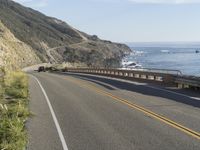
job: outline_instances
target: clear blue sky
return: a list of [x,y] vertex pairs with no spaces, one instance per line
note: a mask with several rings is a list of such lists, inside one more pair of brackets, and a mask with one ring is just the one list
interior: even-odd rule
[[200,41],[200,0],[15,0],[27,6],[31,7],[40,11],[46,14],[46,15],[55,17],[61,19],[65,21],[74,27],[80,30],[90,34],[95,34],[104,39],[120,42],[138,42],[181,41]]

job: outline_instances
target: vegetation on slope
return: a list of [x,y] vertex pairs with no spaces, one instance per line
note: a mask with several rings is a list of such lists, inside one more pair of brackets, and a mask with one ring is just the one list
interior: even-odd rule
[[40,63],[40,61],[38,57],[35,53],[33,49],[31,47],[17,39],[0,21],[0,67],[4,67],[8,70],[15,69],[23,68],[23,67],[35,64]]
[[27,108],[28,96],[28,82],[27,77],[24,73],[20,72],[9,72],[3,77],[5,78],[0,78],[1,79],[0,84],[1,88],[0,89],[0,138],[0,149],[5,150],[21,150],[25,148],[27,141],[27,135],[25,129],[25,122],[28,116],[29,116],[29,112]]
[[[31,46],[34,51],[37,55],[43,62],[47,62],[52,61],[48,50],[55,47],[64,46],[63,48],[59,48],[54,50],[50,52],[57,62],[73,62],[89,64],[96,65],[104,66],[113,62],[109,60],[114,60],[119,63],[124,54],[131,51],[127,46],[123,44],[113,43],[109,41],[100,40],[97,36],[91,36],[85,33],[79,31],[70,26],[66,23],[58,19],[46,16],[43,14],[30,8],[25,7],[10,0],[0,0],[0,19],[5,26],[11,31],[16,38],[28,45]],[[98,57],[91,57],[95,54]],[[92,56],[84,56],[92,54]]]
[[81,37],[73,30],[72,30],[70,26],[63,22],[54,18],[48,17],[39,12],[32,9],[21,6],[21,5],[9,0],[0,0],[1,5],[0,6],[0,14],[1,14],[0,18],[4,24],[8,27],[15,36],[22,41],[29,44],[30,45],[35,49],[39,50],[41,49],[41,45],[39,45],[42,41],[52,47],[58,46],[60,44],[70,44],[74,43],[79,42],[81,41]]

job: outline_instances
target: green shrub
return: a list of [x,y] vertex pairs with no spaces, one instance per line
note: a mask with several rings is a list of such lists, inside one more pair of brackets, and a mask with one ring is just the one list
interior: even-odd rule
[[[25,149],[27,141],[27,134],[25,128],[25,122],[30,114],[27,106],[28,100],[28,80],[26,75],[22,72],[10,72],[5,75],[3,82],[0,82],[1,87],[2,95],[0,98],[0,149],[7,150],[21,150]],[[9,96],[9,100],[5,100],[4,98],[5,96]]]
[[14,72],[10,73],[7,73],[9,74],[5,76],[5,94],[12,97],[17,98],[27,98],[28,94],[28,80],[26,75],[22,72]]

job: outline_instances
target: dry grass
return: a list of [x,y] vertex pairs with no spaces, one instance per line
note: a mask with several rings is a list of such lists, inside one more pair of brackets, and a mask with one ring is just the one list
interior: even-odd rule
[[4,81],[1,81],[1,93],[2,93],[0,101],[0,149],[7,150],[22,150],[25,148],[27,141],[27,135],[25,129],[25,122],[29,116],[29,112],[27,107],[28,97],[28,80],[26,74],[25,74],[21,72],[8,72],[4,78]]

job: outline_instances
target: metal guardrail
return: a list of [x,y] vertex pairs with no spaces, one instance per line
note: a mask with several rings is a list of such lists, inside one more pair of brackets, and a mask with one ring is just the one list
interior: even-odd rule
[[142,80],[146,82],[154,82],[167,84],[176,85],[181,88],[195,88],[199,89],[200,87],[200,77],[182,75],[181,71],[177,70],[158,69],[146,68],[136,70],[116,69],[95,68],[94,68],[66,68],[62,70],[65,71],[79,73],[95,74],[99,75],[108,76],[126,79],[131,80]]
[[169,74],[178,75],[182,75],[182,72],[179,70],[173,70],[169,69],[171,70],[167,69],[163,69],[151,68],[142,68],[142,70],[145,70],[149,72],[153,72],[162,73]]
[[200,77],[190,76],[177,76],[175,79],[175,83],[177,83],[180,88],[200,88]]
[[200,89],[200,77],[182,75],[182,72],[178,70],[159,69],[151,68],[144,68],[135,70],[117,69],[97,68],[65,68],[61,70],[64,72],[84,73],[100,75],[113,77],[126,79],[129,80],[137,80],[148,82],[155,82],[163,84],[174,85],[172,86],[177,86],[180,88],[187,88]]
[[[165,70],[163,71],[162,69],[162,74],[160,71],[159,73],[157,68],[157,72],[152,70],[143,69],[133,70],[112,69],[94,68],[66,68],[66,69],[62,71],[64,71],[82,73],[95,74],[107,76],[111,76],[114,77],[127,79],[132,80],[141,80],[152,81],[156,82],[165,83],[169,84],[174,83],[175,77],[178,73],[179,75],[179,71],[175,70]],[[170,74],[168,71],[175,72]]]

